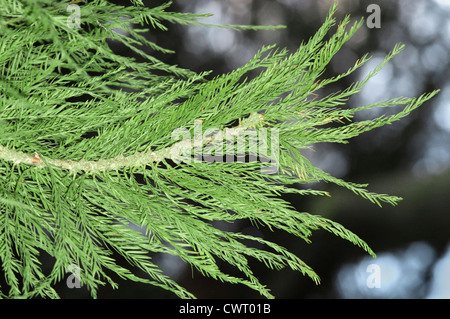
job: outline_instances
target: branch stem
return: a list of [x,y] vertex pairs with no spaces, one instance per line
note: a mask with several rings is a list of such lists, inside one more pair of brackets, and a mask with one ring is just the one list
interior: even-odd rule
[[[128,156],[120,155],[107,159],[100,159],[96,161],[90,161],[83,159],[78,161],[61,159],[42,158],[37,152],[30,154],[20,151],[13,150],[1,145],[0,146],[0,160],[12,162],[16,165],[20,164],[24,164],[36,167],[41,169],[49,166],[58,168],[62,170],[66,170],[74,174],[80,171],[90,174],[106,171],[112,171],[124,168],[142,167],[151,163],[160,162],[165,159],[172,159],[183,150],[194,147],[194,140],[190,139],[184,139],[168,147],[157,151],[145,152],[139,152]],[[256,113],[252,113],[249,117],[242,120],[239,125],[227,131],[228,136],[233,137],[240,135],[242,131],[255,127],[261,124],[264,118],[262,114]],[[216,134],[207,139],[203,139],[203,146],[213,141]]]

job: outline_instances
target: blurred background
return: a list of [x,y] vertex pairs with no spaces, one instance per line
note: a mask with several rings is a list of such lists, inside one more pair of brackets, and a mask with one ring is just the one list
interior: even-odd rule
[[[355,20],[365,17],[367,22],[333,59],[325,76],[332,76],[346,71],[362,54],[369,53],[373,58],[365,67],[331,89],[338,90],[360,79],[377,65],[398,41],[406,45],[406,49],[369,82],[363,91],[349,101],[348,107],[355,107],[373,102],[401,96],[411,97],[439,88],[441,93],[407,118],[390,126],[377,129],[352,140],[348,145],[318,144],[315,153],[307,155],[313,163],[336,176],[352,182],[369,183],[371,191],[401,196],[405,199],[396,207],[378,207],[348,191],[329,185],[316,186],[330,191],[332,198],[286,197],[298,210],[322,215],[342,224],[365,240],[379,257],[373,259],[359,248],[324,231],[318,231],[313,235],[311,244],[283,233],[252,229],[249,225],[241,225],[240,231],[257,234],[285,246],[300,257],[318,273],[322,282],[317,286],[310,279],[290,270],[272,271],[257,263],[252,264],[256,273],[277,298],[450,298],[450,0],[340,0],[336,18],[341,21],[348,13]],[[203,21],[213,23],[271,25],[284,24],[287,28],[274,31],[234,31],[216,28],[169,26],[169,32],[154,31],[148,36],[160,45],[176,51],[174,55],[158,56],[164,61],[197,71],[213,70],[215,75],[230,71],[246,63],[263,45],[275,43],[294,52],[301,42],[310,39],[321,25],[333,1],[327,0],[175,0],[170,11],[211,13],[215,15]],[[258,294],[242,286],[227,285],[203,277],[171,256],[154,256],[165,272],[200,298],[260,298]],[[174,298],[171,294],[156,288],[119,282],[121,287],[118,291],[101,290],[99,298]],[[374,118],[387,110],[374,110],[359,114],[358,120]],[[143,1],[149,6],[156,6],[166,1]],[[74,291],[68,291],[66,296],[73,296]],[[235,272],[223,265],[225,271]],[[118,4],[128,1],[111,1]]]

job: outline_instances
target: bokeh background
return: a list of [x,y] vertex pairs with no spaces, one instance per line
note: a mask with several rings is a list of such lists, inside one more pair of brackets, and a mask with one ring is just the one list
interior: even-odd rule
[[[363,77],[400,41],[407,48],[371,80],[360,94],[352,98],[346,107],[354,107],[385,99],[402,96],[412,97],[439,88],[441,93],[407,118],[391,126],[380,128],[353,139],[347,145],[319,144],[315,153],[307,154],[313,163],[336,176],[354,182],[369,183],[372,191],[401,196],[405,199],[396,207],[378,207],[348,191],[328,185],[315,185],[332,193],[332,198],[310,198],[294,197],[286,198],[300,210],[321,215],[339,222],[357,234],[369,244],[379,258],[373,259],[357,247],[324,231],[318,231],[313,235],[311,245],[283,233],[252,229],[249,225],[241,224],[237,230],[257,234],[283,245],[299,256],[320,275],[322,282],[317,286],[310,279],[290,270],[272,271],[257,263],[252,264],[256,274],[270,287],[277,298],[450,298],[450,0],[340,0],[336,18],[341,21],[347,13],[355,20],[369,17],[374,11],[367,12],[370,3],[380,6],[381,28],[374,28],[364,25],[333,60],[327,71],[328,76],[346,71],[363,54],[370,53],[372,60],[362,69],[332,88],[338,90]],[[158,56],[164,61],[197,71],[213,70],[215,75],[227,72],[246,63],[263,45],[275,43],[294,52],[301,42],[310,39],[321,25],[333,1],[327,0],[174,0],[171,11],[213,13],[205,22],[224,24],[286,25],[285,29],[273,31],[235,31],[217,28],[169,26],[167,32],[153,31],[148,36],[162,46],[177,51],[174,55]],[[203,277],[174,257],[158,255],[154,257],[164,270],[200,298],[260,298],[258,294],[242,286],[228,285]],[[171,294],[156,288],[120,282],[121,288],[115,292],[106,288],[100,291],[99,298],[174,298]],[[380,269],[381,279],[379,288],[369,288],[367,283],[371,263]],[[359,120],[372,118],[387,110],[374,110],[359,114]],[[63,291],[63,297],[82,297],[84,292]],[[156,6],[166,1],[143,1],[149,6]],[[124,48],[114,47],[125,55]],[[233,273],[224,263],[224,270]],[[111,1],[125,4],[127,1]]]

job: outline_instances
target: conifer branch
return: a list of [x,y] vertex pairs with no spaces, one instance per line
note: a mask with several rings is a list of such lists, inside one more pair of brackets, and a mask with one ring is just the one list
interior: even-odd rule
[[[319,277],[310,266],[285,248],[263,238],[219,229],[215,222],[237,223],[243,219],[271,230],[282,230],[309,243],[314,230],[323,229],[358,246],[371,255],[376,256],[367,243],[341,225],[320,216],[298,211],[279,195],[290,193],[300,196],[331,196],[328,192],[298,187],[313,182],[332,182],[378,205],[399,203],[400,197],[370,192],[367,185],[343,181],[313,166],[301,151],[318,143],[341,143],[370,130],[399,121],[436,95],[438,90],[413,98],[397,98],[351,109],[342,107],[404,47],[398,44],[366,78],[341,91],[319,98],[318,90],[352,74],[371,59],[366,54],[343,74],[327,79],[322,78],[327,65],[339,50],[363,24],[362,19],[351,26],[348,15],[341,21],[332,35],[328,36],[335,23],[335,3],[317,33],[292,53],[273,45],[261,48],[248,63],[226,74],[209,79],[210,72],[197,73],[162,62],[153,53],[173,53],[144,36],[146,23],[150,29],[166,30],[171,23],[189,26],[212,26],[198,20],[209,15],[169,12],[170,3],[147,9],[140,0],[132,0],[130,6],[121,7],[102,0],[74,2],[81,9],[81,26],[77,28],[68,23],[67,1],[35,0],[0,0],[0,263],[6,286],[0,287],[0,298],[59,297],[54,284],[63,280],[71,267],[79,267],[79,280],[95,298],[102,284],[117,288],[116,278],[153,285],[171,292],[182,298],[196,297],[165,274],[152,258],[161,253],[176,256],[206,276],[225,282],[244,285],[269,298],[274,297],[252,271],[249,260],[256,259],[271,269],[291,268],[319,283]],[[358,122],[353,120],[355,113],[372,107],[404,107],[395,114]],[[116,54],[109,46],[108,39],[121,43],[141,60]],[[249,26],[217,25],[226,28],[244,30],[275,29],[281,26]],[[219,259],[238,269],[240,275],[230,275],[218,268]],[[43,251],[54,260],[49,271],[44,272],[41,264]],[[257,249],[247,245],[248,240],[263,245]],[[272,157],[276,165],[268,174]]]

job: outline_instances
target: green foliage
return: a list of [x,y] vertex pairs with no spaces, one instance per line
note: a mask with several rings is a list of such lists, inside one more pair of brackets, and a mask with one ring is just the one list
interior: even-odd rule
[[[169,5],[146,9],[140,0],[131,1],[130,6],[122,7],[100,0],[81,2],[81,28],[71,28],[67,22],[69,1],[34,0],[0,0],[0,260],[6,286],[1,287],[0,296],[10,298],[59,297],[53,285],[65,278],[69,265],[79,265],[81,280],[95,298],[100,285],[118,287],[111,275],[164,288],[183,298],[195,297],[166,275],[153,261],[152,256],[159,253],[177,256],[205,275],[224,282],[246,285],[268,298],[274,297],[253,273],[248,262],[254,258],[272,269],[291,268],[319,282],[319,276],[298,257],[277,244],[261,238],[221,229],[215,225],[219,221],[232,223],[249,219],[255,226],[281,230],[309,242],[313,230],[324,229],[359,246],[370,254],[376,256],[365,242],[344,227],[326,218],[297,211],[278,196],[283,193],[324,196],[326,192],[296,187],[313,182],[331,182],[346,188],[376,204],[397,204],[400,198],[368,191],[367,186],[338,179],[314,166],[302,155],[301,150],[322,142],[344,143],[362,133],[401,119],[437,93],[424,94],[418,98],[399,98],[353,109],[341,108],[372,77],[404,47],[399,45],[364,79],[339,92],[317,99],[318,90],[354,72],[370,59],[365,55],[347,72],[333,78],[323,78],[324,70],[332,58],[361,25],[360,21],[349,27],[350,18],[346,16],[332,36],[326,38],[335,23],[333,6],[322,27],[294,53],[271,46],[262,48],[251,61],[230,73],[208,80],[208,72],[200,74],[162,62],[147,52],[172,52],[145,38],[144,23],[155,29],[167,30],[167,23],[186,25],[204,25],[197,20],[208,15],[167,12]],[[171,133],[181,128],[192,134],[200,122],[202,131],[229,129],[233,138],[233,150],[238,150],[237,139],[252,140],[243,134],[265,128],[270,146],[279,146],[277,172],[270,174],[263,172],[272,164],[261,159],[249,162],[235,161],[179,160],[174,154],[182,148],[198,153],[212,146],[224,145],[216,133],[191,149],[191,140],[176,141]],[[369,108],[404,106],[393,115],[357,122],[352,119],[355,113]],[[110,50],[107,39],[119,41],[144,60],[121,56]],[[227,274],[218,267],[219,259],[237,268],[243,275],[238,277]],[[45,253],[54,259],[51,270],[44,270],[41,264]],[[236,29],[271,29],[279,27],[220,26]],[[121,255],[130,265],[125,267],[116,260]],[[249,241],[262,244],[263,249],[252,248]],[[118,33],[116,29],[128,31],[129,37]],[[139,231],[129,225],[139,225],[145,232]],[[135,269],[142,271],[147,275],[139,277]],[[254,155],[249,148],[243,155]]]

